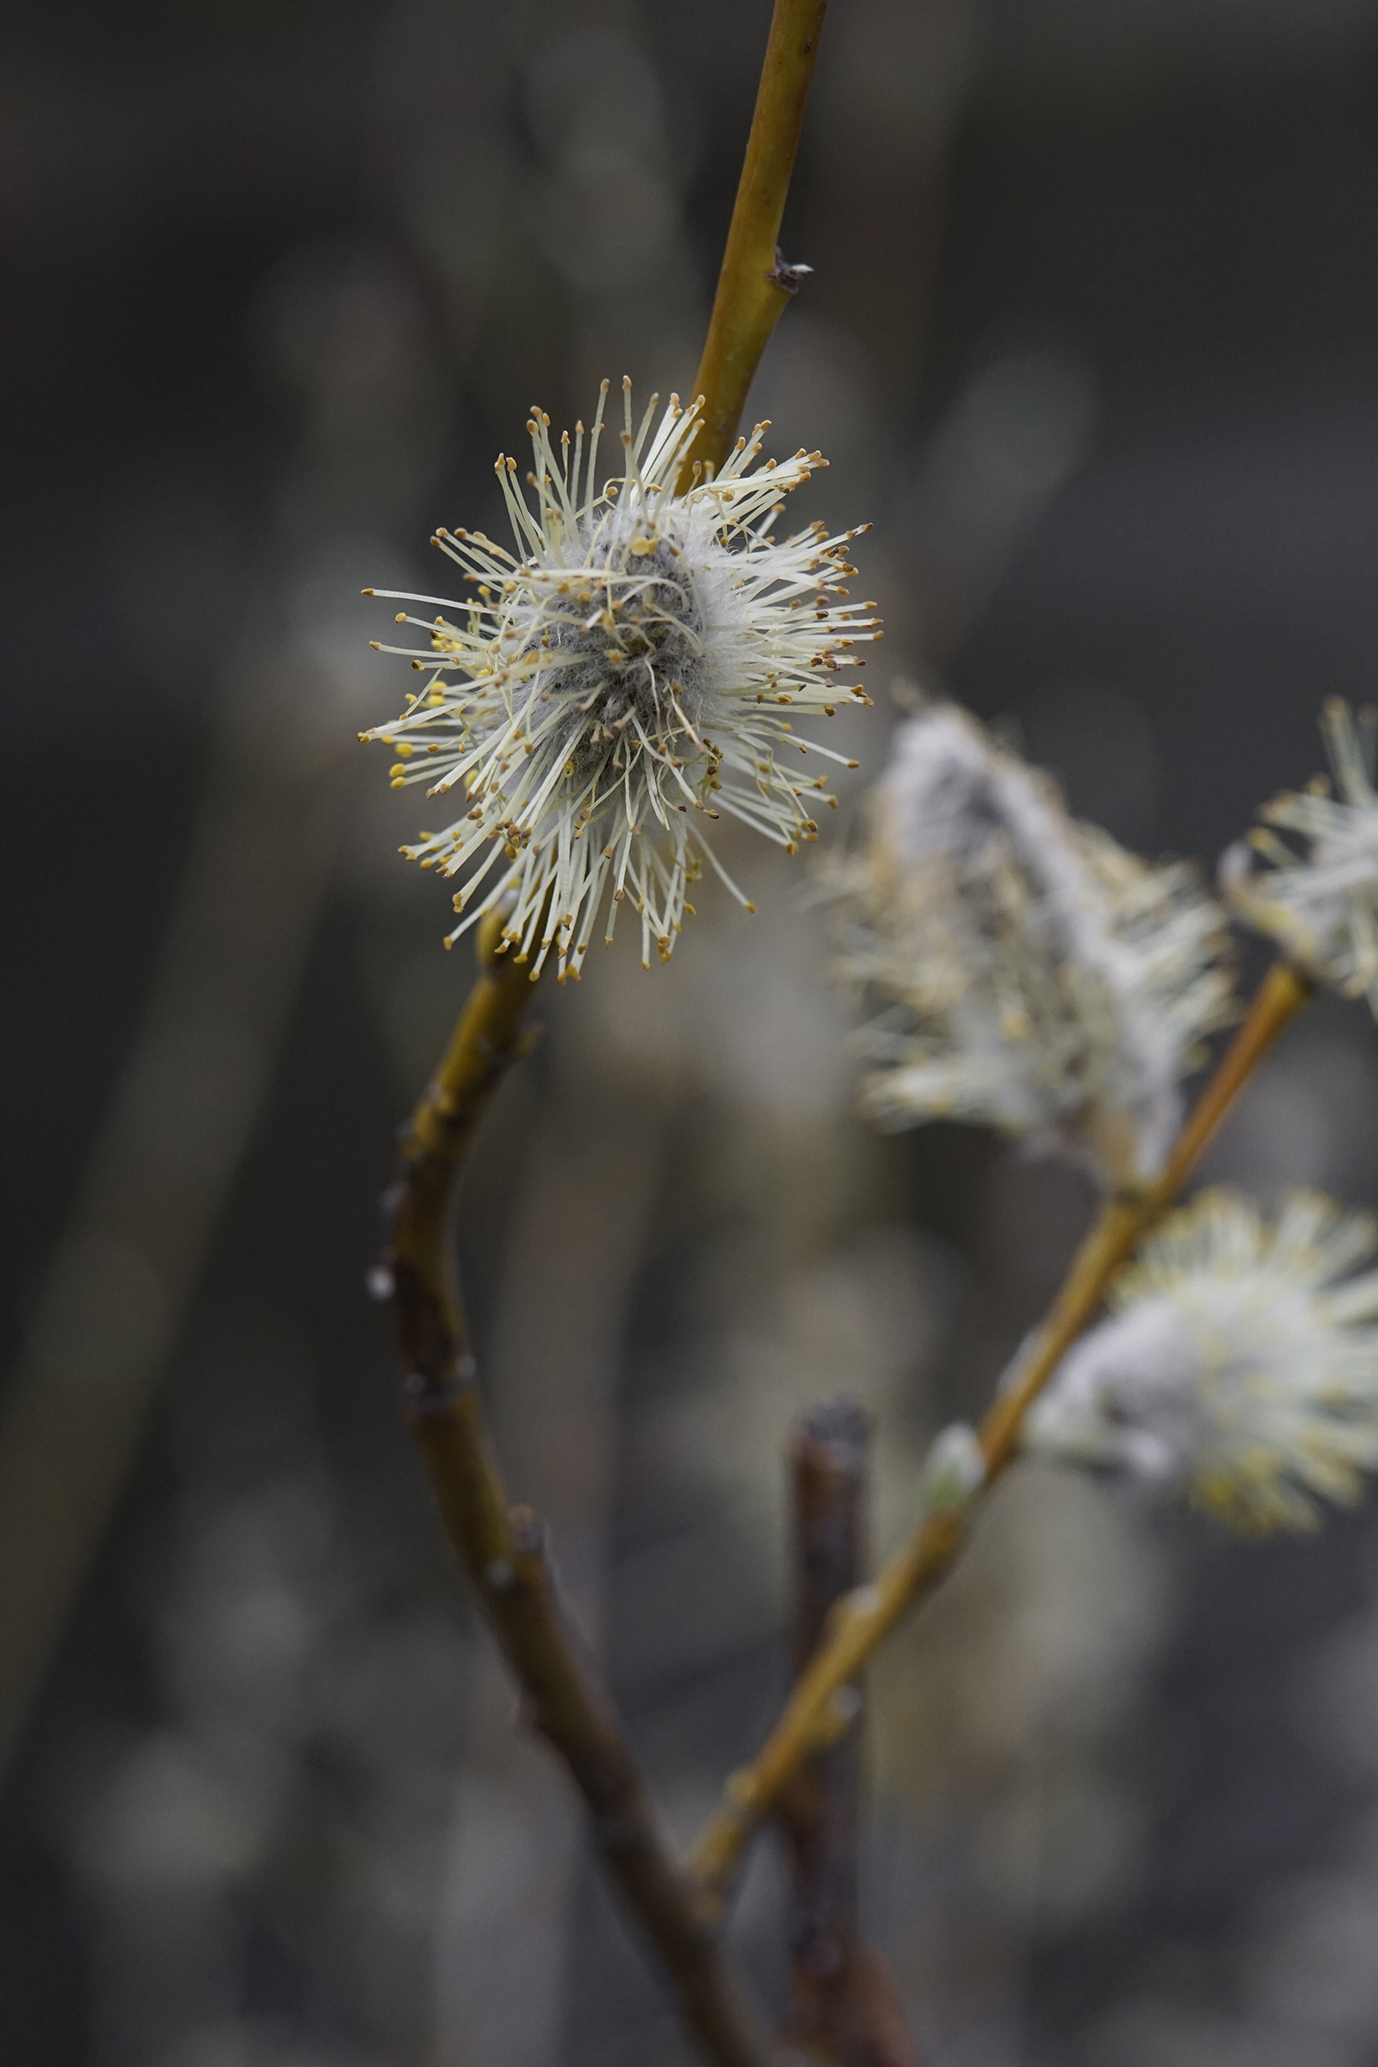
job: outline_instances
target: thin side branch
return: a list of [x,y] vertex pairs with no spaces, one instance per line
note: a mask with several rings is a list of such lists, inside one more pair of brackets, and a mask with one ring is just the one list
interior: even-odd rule
[[718,470],[731,448],[746,396],[770,334],[807,268],[791,268],[781,262],[778,241],[827,0],[776,0],[745,158],[695,390],[704,402],[703,418],[677,485],[681,494],[690,485],[695,465]]
[[[825,1644],[796,1687],[756,1760],[730,1777],[723,1800],[693,1853],[692,1870],[706,1896],[721,1905],[743,1848],[805,1760],[846,1731],[852,1712],[844,1693],[881,1641],[946,1572],[965,1538],[965,1519],[942,1509],[930,1514],[872,1584],[857,1589],[835,1610]],[[1269,972],[1228,1050],[1191,1113],[1161,1179],[1139,1195],[1109,1199],[1086,1237],[1027,1356],[1016,1383],[995,1398],[978,1433],[990,1485],[1015,1455],[1023,1416],[1096,1310],[1117,1270],[1170,1204],[1242,1088],[1267,1051],[1310,996],[1314,987],[1306,977],[1282,961]]]
[[524,1696],[530,1720],[564,1762],[590,1813],[595,1842],[626,1907],[656,1953],[686,2028],[714,2067],[770,2067],[771,2045],[660,1832],[651,1799],[603,1683],[566,1626],[547,1557],[543,1524],[529,1510],[512,1509],[485,1432],[453,1257],[453,1222],[458,1182],[476,1130],[498,1081],[525,1045],[520,1021],[532,988],[527,967],[508,958],[492,959],[497,924],[479,941],[482,969],[436,1076],[422,1097],[403,1140],[399,1178],[391,1199],[391,1240],[379,1274],[390,1290],[405,1376],[407,1412],[447,1534]]

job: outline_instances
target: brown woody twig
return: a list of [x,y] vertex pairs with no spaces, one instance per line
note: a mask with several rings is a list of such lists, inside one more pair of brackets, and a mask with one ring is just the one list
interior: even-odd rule
[[[856,1729],[804,1762],[781,1794],[778,1813],[791,1868],[793,1905],[785,2040],[796,2049],[822,2061],[852,2063],[857,2059],[855,2000],[860,1770],[860,1732]],[[867,1428],[864,1414],[853,1402],[839,1398],[802,1416],[790,1449],[795,1575],[794,1671],[801,1674],[818,1648],[829,1612],[862,1579]]]
[[769,2067],[771,2044],[659,1830],[650,1796],[602,1681],[577,1649],[561,1612],[539,1520],[528,1509],[511,1508],[484,1427],[453,1257],[453,1222],[458,1182],[480,1119],[507,1066],[523,1050],[522,1013],[532,991],[528,969],[511,957],[494,958],[500,920],[493,920],[480,938],[481,971],[437,1074],[418,1105],[402,1143],[399,1178],[391,1197],[391,1239],[378,1274],[391,1299],[405,1376],[407,1411],[449,1539],[475,1590],[486,1619],[523,1692],[528,1717],[564,1762],[589,1811],[595,1843],[624,1903],[656,1953],[683,2020],[704,2058],[721,2067]]
[[[804,1761],[847,1729],[852,1707],[845,1694],[880,1642],[949,1568],[966,1535],[965,1515],[942,1507],[928,1515],[873,1583],[854,1590],[834,1611],[825,1642],[795,1687],[775,1726],[752,1764],[729,1777],[724,1797],[696,1847],[691,1868],[706,1897],[721,1906],[742,1851]],[[1108,1200],[1080,1248],[1057,1297],[1021,1365],[1018,1380],[995,1398],[978,1432],[988,1487],[1015,1456],[1023,1416],[1077,1336],[1095,1313],[1116,1271],[1172,1201],[1251,1073],[1313,991],[1312,981],[1285,962],[1277,963],[1266,978],[1220,1064],[1187,1120],[1162,1176],[1141,1192]]]
[[[856,1726],[835,1744],[805,1761],[784,1789],[777,1809],[792,1869],[793,1917],[785,2042],[810,2058],[847,2067],[916,2067],[916,2057],[884,1962],[857,1937],[861,1741]],[[822,1640],[829,1613],[864,1577],[867,1421],[860,1407],[839,1398],[807,1412],[797,1427],[790,1454],[796,1581],[794,1660],[796,1675],[805,1669]],[[851,1689],[859,1716],[860,1691]]]

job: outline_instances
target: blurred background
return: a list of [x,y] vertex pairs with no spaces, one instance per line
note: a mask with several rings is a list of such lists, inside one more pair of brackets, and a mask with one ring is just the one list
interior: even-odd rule
[[[577,1818],[473,1624],[399,1422],[385,1323],[364,1295],[394,1137],[471,978],[470,950],[442,953],[448,893],[396,857],[419,809],[354,734],[400,707],[406,669],[369,652],[388,620],[363,585],[439,587],[434,524],[499,527],[491,465],[539,399],[559,423],[587,410],[600,376],[689,390],[746,134],[768,5],[652,0],[212,0],[10,1],[0,84],[7,468],[2,489],[10,988],[0,1473],[0,2043],[12,2067],[636,2067],[688,2058],[585,1857]],[[752,408],[833,461],[798,517],[875,523],[861,565],[890,628],[851,747],[874,774],[904,672],[1007,721],[1084,812],[1142,851],[1215,857],[1265,796],[1314,772],[1320,699],[1371,693],[1378,612],[1378,8],[1359,0],[835,0],[785,226],[785,256],[815,268],[771,345]],[[904,1531],[923,1443],[952,1414],[972,1414],[1055,1283],[1091,1203],[1078,1177],[956,1126],[880,1141],[851,1118],[854,1072],[805,867],[744,839],[726,857],[761,916],[709,889],[668,970],[642,975],[630,933],[581,986],[540,996],[544,1045],[502,1091],[469,1183],[463,1261],[493,1420],[513,1490],[550,1516],[573,1612],[599,1645],[675,1833],[685,1839],[770,1716],[786,1674],[785,1438],[799,1408],[846,1390],[874,1416],[873,1542]],[[1000,1488],[960,1574],[873,1674],[865,1914],[937,2067],[1357,2067],[1378,2060],[1378,1510],[1332,1520],[1316,1541],[1245,1547],[1191,1518],[1139,1514],[1088,1484],[1021,1468]],[[1364,1009],[1320,1005],[1287,1037],[1218,1147],[1212,1169],[1271,1195],[1291,1180],[1378,1200],[1378,1037]],[[780,1989],[779,1859],[763,1844],[745,1888],[736,1939],[766,1992]]]

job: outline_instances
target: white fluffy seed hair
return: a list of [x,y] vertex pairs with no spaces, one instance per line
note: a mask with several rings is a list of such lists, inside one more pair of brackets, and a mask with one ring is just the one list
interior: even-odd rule
[[819,806],[835,803],[818,762],[856,763],[792,728],[798,716],[819,720],[869,697],[842,677],[863,665],[852,649],[881,635],[876,620],[845,601],[851,531],[832,535],[817,521],[778,543],[771,530],[788,494],[826,463],[816,451],[758,465],[765,425],[738,444],[716,475],[696,466],[686,493],[675,486],[700,424],[700,404],[682,409],[676,396],[657,421],[654,395],[637,428],[625,379],[618,473],[604,480],[598,470],[608,384],[604,381],[592,427],[551,442],[549,417],[537,408],[528,424],[534,462],[521,487],[514,458],[496,462],[517,548],[513,553],[480,533],[439,531],[433,541],[458,567],[469,590],[463,601],[375,592],[441,610],[437,617],[397,615],[421,633],[421,644],[379,649],[406,655],[427,678],[399,719],[362,735],[394,747],[393,786],[424,782],[428,796],[460,798],[460,815],[402,852],[461,881],[451,941],[494,907],[504,913],[503,943],[537,975],[553,949],[560,976],[578,975],[600,915],[609,945],[619,907],[628,898],[639,915],[643,963],[668,958],[705,860],[749,911],[753,908],[716,859],[706,825],[727,813],[791,852],[817,836]]
[[1180,1122],[1180,1080],[1198,1059],[1200,1038],[1233,1014],[1223,917],[1184,864],[1150,866],[1127,853],[1101,830],[1071,821],[1051,780],[996,743],[970,716],[951,703],[931,703],[897,728],[889,767],[871,794],[865,846],[826,872],[841,918],[840,978],[882,1008],[860,1037],[874,1066],[862,1084],[862,1108],[882,1125],[899,1128],[943,1115],[980,1121],[1075,1154],[1107,1185],[1141,1183],[1159,1174]]
[[[1321,727],[1339,796],[1332,796],[1325,777],[1318,777],[1302,794],[1285,793],[1259,813],[1265,823],[1226,853],[1221,862],[1221,887],[1243,921],[1276,939],[1290,960],[1349,998],[1365,995],[1378,1018],[1378,794],[1374,786],[1375,712],[1366,709],[1356,720],[1347,704],[1334,698],[1322,710]],[[1310,850],[1298,853],[1278,837],[1277,827],[1300,836]]]
[[1212,1512],[1246,1535],[1315,1527],[1323,1500],[1350,1505],[1362,1491],[1361,1472],[1378,1463],[1378,1272],[1350,1275],[1375,1248],[1376,1224],[1366,1215],[1348,1215],[1315,1191],[1292,1191],[1271,1220],[1252,1200],[1214,1189],[1171,1217],[1112,1288],[1112,1315],[1074,1345],[1025,1419],[1025,1447],[1037,1454],[1118,1474]]

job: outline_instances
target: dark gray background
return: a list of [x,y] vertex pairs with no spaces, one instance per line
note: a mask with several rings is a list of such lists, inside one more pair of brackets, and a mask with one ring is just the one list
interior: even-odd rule
[[[386,1338],[362,1291],[391,1140],[468,981],[468,953],[441,954],[445,894],[394,856],[417,814],[352,737],[401,701],[364,584],[437,586],[424,542],[436,522],[498,525],[490,466],[539,399],[559,422],[587,410],[599,376],[688,389],[734,187],[767,20],[764,4],[54,6],[14,0],[3,68],[5,801],[9,935],[5,1353],[20,1397],[44,1311],[88,1313],[88,1382],[120,1372],[149,1405],[127,1470],[94,1410],[64,1453],[21,1458],[29,1485],[93,1484],[66,1536],[90,1556],[6,1777],[1,1864],[0,2044],[15,2067],[608,2067],[684,2056],[578,1849],[578,1830],[473,1631],[396,1417]],[[752,407],[833,460],[806,513],[876,524],[861,564],[890,627],[870,680],[918,673],[1016,726],[1083,811],[1141,850],[1215,857],[1264,797],[1314,771],[1321,698],[1370,694],[1378,619],[1378,9],[1347,0],[835,0],[786,225],[786,255],[816,268],[773,343]],[[1054,1283],[1089,1204],[1077,1179],[954,1127],[876,1143],[848,1117],[852,1064],[805,878],[739,842],[761,917],[708,894],[669,971],[641,976],[629,946],[541,1005],[545,1048],[504,1095],[474,1177],[464,1246],[475,1322],[513,1485],[552,1514],[575,1607],[600,1640],[676,1832],[686,1836],[769,1716],[783,1678],[780,1450],[790,1414],[815,1396],[856,1389],[877,1416],[876,1536],[899,1537],[926,1434],[980,1400]],[[1029,1471],[1003,1489],[961,1578],[877,1671],[867,1912],[940,2067],[1355,2067],[1378,2058],[1378,1539],[1366,1514],[1260,1549]],[[1301,1178],[1363,1204],[1378,1188],[1378,1038],[1363,1008],[1323,1005],[1289,1037],[1216,1155],[1216,1170],[1267,1191]],[[744,1897],[740,1939],[766,1990],[779,1985],[774,1868],[764,1857]],[[177,1206],[112,1251],[85,1224],[154,1171]],[[883,692],[854,747],[873,773],[895,708]],[[34,1614],[57,1550],[32,1543]],[[126,1303],[90,1307],[102,1267]]]

